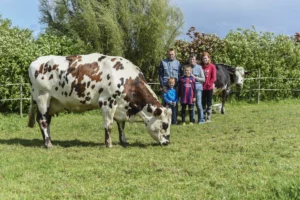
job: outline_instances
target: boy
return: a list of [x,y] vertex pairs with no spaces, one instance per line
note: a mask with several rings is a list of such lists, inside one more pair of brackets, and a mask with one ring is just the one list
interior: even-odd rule
[[185,125],[185,116],[186,108],[188,105],[189,112],[190,124],[192,125],[194,122],[194,117],[193,112],[194,102],[196,101],[195,94],[195,83],[196,81],[194,77],[192,76],[191,75],[192,69],[190,64],[188,64],[184,66],[184,76],[181,76],[179,82],[179,94],[180,98],[179,101],[181,102],[182,110],[181,109],[182,124]]
[[175,78],[169,78],[168,83],[168,87],[167,91],[163,94],[164,101],[167,107],[171,108],[172,112],[172,124],[177,124],[177,107],[178,97],[176,89],[174,88],[175,84]]

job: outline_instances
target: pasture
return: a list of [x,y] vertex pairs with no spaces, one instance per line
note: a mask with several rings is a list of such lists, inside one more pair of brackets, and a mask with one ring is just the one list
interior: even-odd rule
[[271,102],[258,104],[234,103],[227,103],[225,115],[217,114],[212,115],[212,122],[203,125],[183,126],[171,126],[171,145],[162,147],[156,144],[146,131],[144,124],[137,118],[139,122],[126,124],[126,135],[130,144],[126,149],[119,145],[118,133],[116,123],[113,128],[113,148],[104,148],[104,133],[102,119],[98,110],[81,114],[62,114],[52,119],[51,125],[53,149],[44,149],[41,134],[37,125],[32,129],[27,127],[27,117],[21,118],[17,115],[0,115],[0,199],[176,199],[300,199],[300,100],[286,100],[279,102]]

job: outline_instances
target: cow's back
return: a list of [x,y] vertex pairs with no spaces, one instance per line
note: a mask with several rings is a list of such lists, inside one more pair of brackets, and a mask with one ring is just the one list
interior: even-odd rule
[[[139,68],[126,59],[121,57],[109,56],[97,53],[86,55],[66,56],[43,56],[31,63],[29,70],[29,75],[32,85],[34,98],[41,94],[46,93],[50,95],[53,103],[58,104],[67,109],[77,111],[83,111],[99,107],[99,99],[107,100],[108,98],[118,94],[118,97],[123,92],[126,79],[134,79],[140,75],[140,71]],[[122,100],[120,97],[118,100]]]
[[225,66],[222,64],[216,64],[216,66],[217,78],[215,83],[215,87],[219,89],[224,88],[224,86],[228,86],[229,87],[231,83],[231,78],[229,73]]

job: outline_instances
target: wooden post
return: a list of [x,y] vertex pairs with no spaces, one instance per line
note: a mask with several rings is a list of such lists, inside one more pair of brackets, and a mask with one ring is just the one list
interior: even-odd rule
[[21,119],[23,117],[22,110],[22,76],[20,76],[20,113]]
[[260,73],[260,67],[258,70],[258,97],[257,101],[259,105],[260,101],[260,90],[261,86],[260,81],[261,76]]

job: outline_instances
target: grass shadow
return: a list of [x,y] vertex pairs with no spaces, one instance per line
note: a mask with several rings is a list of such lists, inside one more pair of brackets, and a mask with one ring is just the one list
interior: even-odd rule
[[[104,146],[104,143],[88,142],[75,139],[73,140],[52,140],[53,147],[58,146],[66,148],[73,147],[95,147]],[[13,138],[11,139],[0,139],[0,144],[7,145],[21,145],[25,147],[43,147],[45,142],[41,139],[34,139],[32,140],[20,138]],[[130,143],[125,147],[131,147],[146,148],[150,146],[161,146],[160,144],[156,143],[151,143],[145,144],[138,141],[133,142],[135,143]],[[123,146],[118,142],[113,142],[113,146]]]

